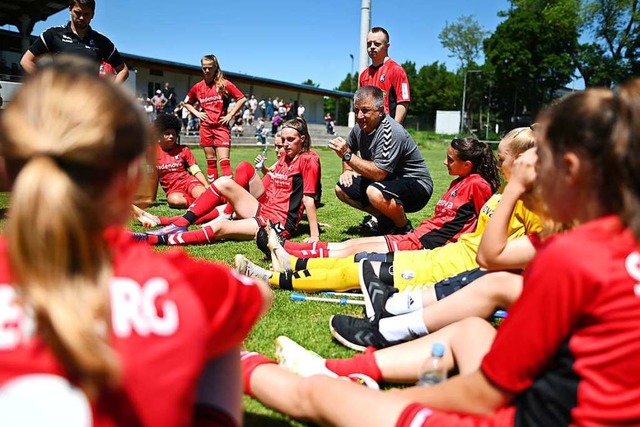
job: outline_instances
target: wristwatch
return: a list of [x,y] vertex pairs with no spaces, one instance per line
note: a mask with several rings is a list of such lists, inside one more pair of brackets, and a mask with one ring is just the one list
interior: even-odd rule
[[342,160],[344,162],[349,162],[351,160],[352,156],[352,152],[347,152],[343,155]]

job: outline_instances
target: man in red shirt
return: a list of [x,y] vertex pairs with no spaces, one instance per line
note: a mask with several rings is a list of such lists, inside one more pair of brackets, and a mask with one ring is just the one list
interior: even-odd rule
[[367,38],[367,52],[372,61],[371,65],[361,72],[359,79],[359,87],[370,85],[379,87],[384,93],[384,100],[385,112],[395,119],[398,123],[402,124],[406,116],[410,99],[410,91],[408,79],[406,73],[402,67],[388,56],[388,50],[390,45],[388,32],[383,27],[373,27],[370,31]]

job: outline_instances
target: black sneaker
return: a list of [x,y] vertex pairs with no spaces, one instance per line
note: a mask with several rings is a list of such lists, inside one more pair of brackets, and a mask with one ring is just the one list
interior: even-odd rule
[[377,327],[373,325],[366,319],[343,315],[335,315],[330,318],[330,328],[332,336],[343,345],[354,350],[364,352],[367,347],[371,346],[377,349],[385,348],[401,342],[391,342],[385,339],[379,331]]
[[363,230],[369,233],[376,234],[377,234],[379,230],[378,223],[378,219],[374,216],[369,216],[364,218],[360,226],[362,230]]
[[377,231],[378,235],[383,235],[392,234],[391,232],[396,229],[394,222],[390,219],[384,216],[380,216],[378,219],[378,229]]
[[371,323],[377,325],[380,319],[394,316],[385,309],[386,301],[394,294],[398,292],[397,288],[385,284],[381,282],[376,274],[370,261],[366,259],[360,260],[359,271],[359,282],[362,293],[364,297],[365,305],[365,313]]
[[395,227],[387,234],[396,235],[404,235],[414,231],[414,229],[411,223],[408,219],[407,222],[404,226],[400,227]]

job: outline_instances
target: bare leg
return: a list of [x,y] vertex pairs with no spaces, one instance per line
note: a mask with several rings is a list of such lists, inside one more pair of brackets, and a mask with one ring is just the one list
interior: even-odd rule
[[385,216],[393,221],[394,224],[398,227],[402,227],[407,223],[407,219],[403,205],[399,204],[393,199],[387,200],[377,188],[369,186],[366,191],[368,199],[373,207]]
[[[426,304],[423,310],[423,318],[425,325],[430,332],[436,331],[456,321],[472,316],[488,318],[494,313],[497,308],[508,308],[520,295],[522,291],[522,275],[506,272],[495,272],[483,276],[456,292],[434,303]],[[423,304],[429,300],[436,297],[434,291],[430,289],[423,292]]]
[[483,357],[489,349],[495,336],[496,330],[490,324],[483,319],[472,317],[449,325],[432,334],[404,343],[376,351],[374,356],[385,381],[397,383],[413,383],[417,381],[420,368],[425,359],[430,353],[433,343],[438,342],[444,343],[447,349],[444,359],[449,369],[453,369],[455,365],[462,374],[474,371],[478,368]]
[[251,389],[255,397],[267,406],[295,418],[312,420],[333,425],[356,426],[393,425],[409,402],[403,398],[368,389],[345,380],[319,376],[303,378],[277,365],[266,364],[256,367],[251,376]]
[[388,251],[387,243],[383,236],[374,236],[368,237],[350,239],[346,241],[338,243],[328,243],[329,254],[331,258],[341,258],[356,254],[360,252],[375,252],[384,253]]

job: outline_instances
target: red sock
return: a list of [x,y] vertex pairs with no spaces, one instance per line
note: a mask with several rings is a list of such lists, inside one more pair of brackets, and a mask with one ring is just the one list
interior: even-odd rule
[[159,217],[160,223],[160,225],[164,226],[167,225],[172,224],[180,218],[182,217],[180,216],[171,216],[163,217],[165,216],[161,216]]
[[[234,181],[248,191],[249,187],[249,183],[251,179],[255,176],[256,172],[253,166],[248,162],[244,161],[240,162],[236,168],[235,174]],[[222,160],[221,165],[222,167]]]
[[207,166],[207,176],[210,183],[213,183],[218,177],[217,163],[217,159],[208,159],[206,160]]
[[223,202],[224,198],[221,194],[219,190],[213,182],[206,191],[190,206],[188,210],[195,214],[198,217],[202,216],[208,213]]
[[347,359],[328,359],[324,362],[326,367],[340,376],[347,376],[350,374],[358,373],[367,375],[377,382],[382,381],[382,374],[375,360],[374,353],[377,350],[373,347],[367,347],[366,351],[362,354],[358,354],[351,358]]
[[259,353],[254,352],[242,351],[241,354],[241,367],[243,375],[244,391],[247,394],[253,397],[253,394],[250,387],[250,378],[254,370],[259,366],[265,364],[275,364],[275,362],[269,359],[265,356]]
[[183,245],[202,244],[213,243],[215,240],[215,234],[210,226],[198,229],[188,231],[180,233],[177,233],[167,236],[167,245]]
[[323,241],[308,243],[298,243],[287,240],[284,245],[284,249],[291,255],[301,258],[328,258],[329,256],[328,242],[321,242]]
[[221,176],[226,176],[231,177],[233,176],[233,172],[231,166],[229,157],[225,159],[221,159],[219,163],[220,163],[221,171]]
[[217,209],[212,209],[210,212],[198,218],[198,219],[193,223],[198,225],[203,224],[212,220],[218,217],[219,215],[219,210]]
[[223,211],[224,214],[229,215],[233,214],[234,210],[233,206],[229,203],[227,203],[224,208]]

